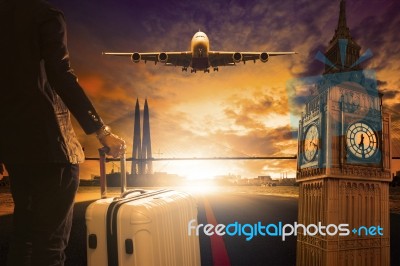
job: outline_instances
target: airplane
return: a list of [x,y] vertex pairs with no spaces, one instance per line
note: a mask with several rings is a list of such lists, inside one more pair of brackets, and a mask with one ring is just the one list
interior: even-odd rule
[[204,71],[204,73],[210,72],[210,68],[214,68],[212,69],[217,72],[220,66],[235,66],[237,63],[249,61],[254,61],[259,60],[264,63],[268,61],[270,56],[275,56],[297,54],[296,52],[239,52],[217,51],[210,51],[210,43],[207,35],[203,32],[200,31],[195,33],[191,41],[191,51],[173,52],[144,52],[146,53],[138,52],[103,52],[103,55],[122,56],[129,56],[134,63],[151,61],[157,64],[158,62],[163,63],[167,66],[181,66],[183,71],[187,72],[188,68],[191,67],[191,73],[195,73],[198,71]]

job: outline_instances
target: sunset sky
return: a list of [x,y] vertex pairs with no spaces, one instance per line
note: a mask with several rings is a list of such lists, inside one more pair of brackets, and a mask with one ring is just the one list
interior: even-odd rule
[[[162,1],[148,0],[144,1],[128,0],[105,1],[101,0],[53,0],[54,5],[64,11],[68,29],[68,42],[72,66],[86,92],[103,118],[128,144],[128,157],[132,150],[133,120],[134,105],[138,97],[142,108],[146,97],[149,104],[153,157],[271,156],[294,155],[297,150],[296,128],[290,128],[290,109],[286,87],[287,82],[293,79],[321,74],[325,66],[313,59],[318,51],[324,52],[333,35],[338,21],[339,1],[325,0],[313,1],[309,0],[207,1],[168,0]],[[396,0],[347,0],[347,22],[353,37],[362,48],[361,53],[371,48],[374,56],[362,66],[377,70],[378,85],[385,94],[384,103],[392,110],[400,113],[400,60],[400,2]],[[269,62],[240,64],[235,67],[220,67],[219,72],[190,74],[177,67],[139,63],[134,65],[129,58],[101,56],[102,51],[127,52],[188,51],[191,38],[199,30],[205,32],[210,40],[211,50],[242,51],[297,51],[297,55],[270,58]],[[202,162],[160,162],[154,164],[154,171],[179,174],[194,178],[233,174],[251,178],[260,175],[279,177],[282,172],[288,172],[288,177],[294,177],[296,161],[224,161]],[[85,136],[80,127],[75,128],[89,158],[97,156],[98,143],[94,136]],[[97,163],[88,162],[83,164],[81,178],[87,178],[98,173]]]

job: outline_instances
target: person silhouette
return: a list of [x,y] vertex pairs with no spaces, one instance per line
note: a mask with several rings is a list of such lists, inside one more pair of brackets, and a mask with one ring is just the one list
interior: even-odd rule
[[117,157],[126,151],[125,141],[113,134],[108,126],[103,121],[79,84],[71,68],[66,40],[66,28],[63,13],[44,0],[0,0],[0,30],[2,37],[0,44],[0,85],[1,100],[0,109],[0,119],[2,126],[0,133],[0,162],[4,163],[10,179],[10,188],[14,202],[13,227],[13,234],[8,256],[8,265],[64,265],[66,248],[71,230],[73,204],[79,181],[79,163],[84,161],[84,152],[74,132],[70,118],[70,113],[74,116],[86,134],[96,134],[100,144],[107,147],[109,156]]

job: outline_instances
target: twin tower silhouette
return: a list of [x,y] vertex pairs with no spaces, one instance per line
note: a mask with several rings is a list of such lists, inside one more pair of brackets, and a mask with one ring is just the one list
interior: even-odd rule
[[131,174],[134,175],[152,174],[152,161],[148,159],[152,159],[151,139],[150,134],[150,122],[149,109],[147,99],[145,99],[143,114],[143,124],[141,124],[141,116],[139,100],[137,98],[135,109],[134,129],[133,140],[132,161],[131,170]]

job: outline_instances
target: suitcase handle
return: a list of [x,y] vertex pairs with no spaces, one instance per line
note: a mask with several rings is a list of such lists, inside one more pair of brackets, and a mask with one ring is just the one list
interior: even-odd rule
[[107,196],[106,174],[105,163],[106,165],[106,154],[108,150],[108,148],[107,147],[103,147],[99,149],[98,148],[99,154],[100,173],[100,193],[101,198],[106,198]]
[[[99,153],[100,173],[100,186],[101,198],[106,198],[107,196],[106,172],[106,155],[109,151],[109,147],[103,147],[99,149],[98,148]],[[125,153],[120,156],[120,160],[121,168],[120,166],[121,174],[121,197],[126,191],[126,157]]]
[[143,194],[148,192],[148,191],[141,189],[135,189],[131,190],[128,190],[120,194],[122,195],[119,197],[123,198],[127,198],[130,194],[137,193]]

